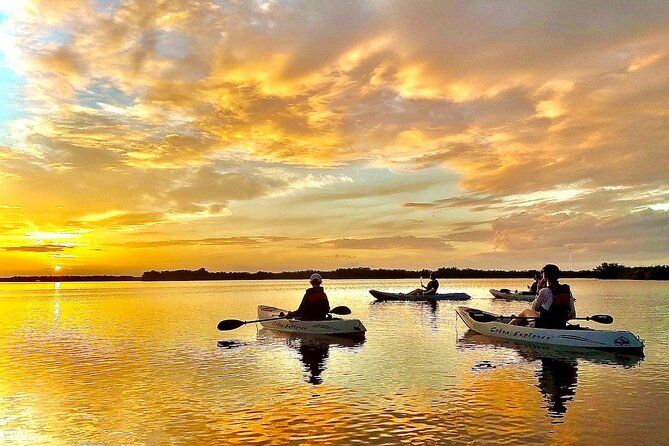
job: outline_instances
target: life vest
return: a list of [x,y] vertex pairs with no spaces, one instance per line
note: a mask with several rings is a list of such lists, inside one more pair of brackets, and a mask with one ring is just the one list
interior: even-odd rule
[[571,297],[570,286],[566,284],[558,284],[555,288],[551,288],[553,295],[553,300],[548,310],[541,308],[540,315],[535,324],[535,327],[539,328],[564,329],[569,318],[569,316]]
[[307,289],[305,294],[308,304],[315,304],[323,301],[327,301],[327,296],[322,287],[314,288]]
[[329,302],[327,296],[322,287],[317,287],[306,290],[304,301],[305,300],[301,313],[299,316],[301,320],[321,320],[325,319],[329,311]]

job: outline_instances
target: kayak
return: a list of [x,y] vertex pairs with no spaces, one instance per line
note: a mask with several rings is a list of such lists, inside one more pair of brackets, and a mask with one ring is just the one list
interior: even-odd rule
[[460,301],[467,300],[472,297],[465,293],[441,293],[430,295],[412,295],[401,293],[391,293],[374,290],[370,290],[369,293],[380,301],[428,301],[451,300],[456,300]]
[[569,362],[575,359],[581,359],[594,364],[604,364],[628,368],[636,366],[643,360],[643,355],[636,355],[620,354],[615,352],[568,346],[561,347],[539,344],[534,344],[513,340],[498,338],[494,338],[469,330],[456,340],[456,347],[460,350],[476,349],[482,347],[504,348],[514,350],[521,358],[531,361],[546,359]]
[[[316,321],[304,321],[296,319],[280,319],[272,321],[266,321],[260,322],[263,327],[273,330],[292,333],[299,333],[317,335],[327,335],[342,336],[360,338],[364,337],[366,329],[362,323],[356,319],[349,319],[333,318],[328,320]],[[262,305],[258,305],[258,319],[278,318],[280,313],[288,314],[288,310]]]
[[511,292],[510,290],[504,289],[500,290],[490,289],[490,293],[496,298],[501,298],[509,300],[534,301],[536,295],[533,293],[528,291],[518,292]]
[[643,355],[644,343],[635,335],[629,331],[611,330],[598,330],[578,327],[563,329],[549,329],[510,325],[498,320],[491,320],[501,317],[498,315],[479,310],[466,307],[456,307],[456,313],[471,330],[487,336],[534,344],[558,347],[574,347],[601,350],[619,353]]

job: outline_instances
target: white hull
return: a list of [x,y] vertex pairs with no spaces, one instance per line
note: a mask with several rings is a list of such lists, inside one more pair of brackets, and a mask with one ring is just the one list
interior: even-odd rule
[[490,293],[496,298],[501,298],[509,300],[529,301],[530,302],[534,300],[536,296],[534,294],[512,293],[507,293],[499,291],[500,290],[490,289]]
[[[273,330],[292,333],[303,333],[315,335],[328,335],[358,337],[364,337],[366,329],[362,323],[356,319],[346,319],[332,318],[334,319],[319,321],[303,321],[295,319],[281,319],[273,321],[265,321],[260,323],[264,327]],[[269,306],[258,305],[258,319],[263,319],[279,317],[279,313],[287,313],[287,310],[282,309]]]
[[429,301],[452,300],[456,300],[460,301],[467,300],[472,297],[465,293],[440,293],[432,295],[411,295],[399,293],[392,293],[373,290],[369,290],[370,294],[380,301]]
[[480,322],[475,319],[475,314],[480,314],[498,317],[498,315],[465,307],[457,307],[456,312],[463,321],[470,329],[487,336],[521,342],[560,347],[568,347],[587,348],[631,354],[642,354],[644,345],[638,337],[629,331],[580,329],[547,329],[510,325],[500,321]]

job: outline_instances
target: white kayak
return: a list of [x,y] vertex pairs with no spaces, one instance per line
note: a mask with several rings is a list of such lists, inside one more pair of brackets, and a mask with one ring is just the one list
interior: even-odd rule
[[[262,326],[269,329],[274,330],[293,333],[302,333],[316,335],[328,335],[354,337],[361,338],[365,335],[366,329],[359,319],[349,319],[333,318],[328,320],[316,321],[304,321],[296,319],[282,319],[261,322]],[[280,313],[288,314],[288,310],[262,305],[258,305],[258,319],[267,319],[280,317]]]
[[518,292],[511,292],[510,290],[504,289],[500,290],[490,289],[490,293],[496,298],[501,298],[509,300],[532,301],[535,299],[536,295],[528,291]]
[[369,293],[380,301],[428,301],[451,300],[463,301],[471,298],[472,297],[465,293],[441,293],[430,295],[412,295],[401,293],[391,293],[374,290],[370,290]]
[[643,355],[644,344],[638,337],[629,331],[611,330],[598,330],[585,328],[563,329],[549,329],[510,325],[504,322],[495,320],[501,316],[480,310],[464,307],[457,307],[456,312],[463,321],[471,330],[490,337],[542,345],[558,347],[569,347],[588,348],[619,353]]

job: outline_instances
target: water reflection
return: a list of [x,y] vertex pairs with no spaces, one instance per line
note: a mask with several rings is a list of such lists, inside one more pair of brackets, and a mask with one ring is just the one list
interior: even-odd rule
[[576,360],[563,360],[552,358],[544,357],[540,358],[541,366],[536,373],[538,380],[538,387],[548,405],[549,416],[560,418],[567,410],[567,403],[573,399],[576,391],[577,383],[578,369]]
[[59,319],[60,315],[60,308],[61,286],[60,282],[55,282],[54,285],[54,291],[53,295],[54,301],[54,316],[53,314],[54,323],[57,323]]
[[317,385],[322,383],[321,373],[325,370],[330,347],[328,343],[312,343],[301,341],[299,341],[299,347],[296,349],[299,351],[302,362],[304,366],[304,370],[309,374],[307,380],[311,384]]
[[258,331],[257,337],[259,341],[267,343],[280,343],[286,345],[293,350],[297,352],[302,363],[302,368],[307,375],[305,380],[315,386],[323,383],[322,373],[326,370],[331,347],[357,350],[364,344],[365,339],[355,339],[343,337],[319,335],[314,335],[287,333],[279,332],[263,328]]
[[[533,345],[502,339],[491,338],[469,330],[458,339],[457,344],[459,348],[492,348],[498,356],[500,349],[512,350],[518,358],[531,363],[538,362],[540,367],[534,372],[537,379],[537,386],[547,405],[548,417],[556,419],[562,418],[567,411],[568,403],[574,399],[578,383],[578,360],[611,366],[634,367],[642,361],[644,357],[617,354],[609,352],[578,348],[561,348]],[[475,370],[479,371],[496,367],[489,361],[484,360],[474,366]]]

